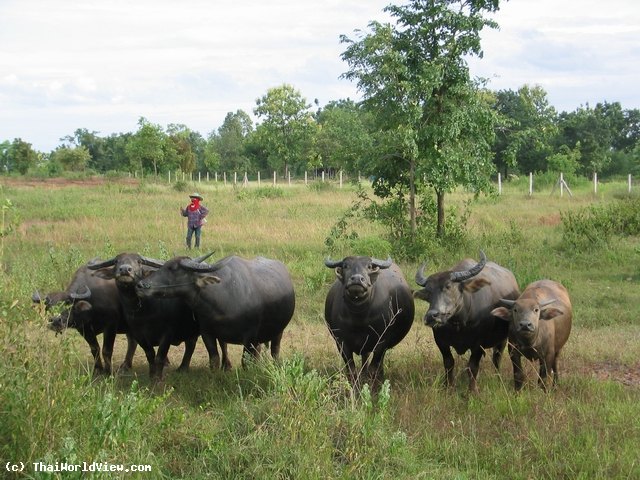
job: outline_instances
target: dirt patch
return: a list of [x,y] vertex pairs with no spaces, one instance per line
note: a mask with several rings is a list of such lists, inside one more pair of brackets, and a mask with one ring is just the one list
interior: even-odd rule
[[561,217],[559,213],[555,213],[549,215],[543,216],[538,219],[538,223],[541,225],[548,226],[555,226],[560,224],[561,222]]
[[134,178],[120,178],[111,180],[96,176],[78,179],[58,178],[45,178],[41,179],[19,178],[7,177],[2,179],[0,183],[13,186],[42,187],[53,189],[64,188],[70,186],[98,186],[110,183],[126,184],[135,186],[139,184],[139,180]]
[[627,386],[640,387],[640,362],[630,366],[611,361],[604,361],[584,366],[579,370],[586,375],[590,375],[600,380],[609,380],[618,382]]

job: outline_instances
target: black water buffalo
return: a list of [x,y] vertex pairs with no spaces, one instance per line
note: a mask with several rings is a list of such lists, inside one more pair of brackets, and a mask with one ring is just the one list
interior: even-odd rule
[[[163,368],[167,361],[167,356],[170,346],[185,342],[185,351],[179,370],[188,369],[200,331],[192,310],[185,302],[177,298],[161,298],[155,299],[139,298],[136,292],[135,285],[163,265],[161,261],[150,259],[135,253],[123,253],[107,261],[91,263],[87,267],[95,271],[95,275],[105,279],[115,279],[125,320],[133,337],[144,350],[149,364],[150,377],[162,377]],[[220,362],[215,342],[205,343],[210,356],[210,365],[214,366]],[[227,362],[226,345],[221,345],[224,357]],[[158,352],[154,351],[154,346],[158,346]]]
[[[49,328],[57,332],[61,332],[66,328],[75,328],[83,337],[89,345],[94,359],[94,373],[105,373],[110,374],[112,370],[112,355],[116,334],[127,334],[128,346],[124,362],[120,368],[125,369],[130,369],[137,344],[130,334],[120,306],[118,291],[114,280],[107,280],[94,276],[85,264],[77,270],[67,288],[62,291],[50,292],[43,300],[37,291],[33,294],[32,301],[39,303],[43,302],[48,309],[59,304],[65,305],[61,312],[50,319]],[[100,355],[100,346],[97,339],[98,334],[103,334],[102,356],[104,365]]]
[[447,385],[454,386],[454,360],[451,350],[452,346],[460,356],[470,349],[471,353],[468,364],[469,384],[470,391],[477,391],[477,377],[480,361],[487,348],[493,348],[493,363],[497,369],[507,340],[508,332],[508,324],[492,314],[492,310],[498,306],[501,298],[515,300],[519,295],[519,288],[512,272],[492,262],[487,262],[485,255],[481,251],[481,261],[477,263],[471,259],[465,259],[449,270],[433,274],[426,278],[424,272],[425,264],[420,267],[416,275],[416,283],[424,288],[415,293],[416,297],[429,302],[429,308],[424,318],[425,324],[433,328],[434,340],[443,357]]
[[349,256],[339,261],[325,260],[325,266],[335,269],[337,279],[328,292],[325,303],[325,320],[340,353],[348,369],[349,378],[353,386],[358,386],[358,373],[355,365],[354,354],[362,357],[362,372],[364,379],[370,379],[375,390],[384,377],[383,362],[386,351],[399,343],[409,333],[414,317],[414,301],[411,290],[398,266],[392,263],[391,259],[384,261],[365,256]]
[[517,390],[521,389],[524,381],[524,372],[522,368],[521,359],[523,355],[530,360],[539,360],[540,364],[539,377],[540,386],[546,389],[545,381],[549,367],[553,373],[553,385],[558,382],[558,357],[570,334],[572,322],[572,307],[567,290],[563,285],[551,280],[541,280],[529,284],[517,300],[501,299],[507,307],[499,307],[493,310],[493,314],[509,322],[509,348],[514,374],[514,385]]
[[278,358],[283,331],[290,321],[295,310],[295,293],[288,270],[281,262],[261,257],[249,260],[236,256],[228,256],[211,265],[185,257],[177,257],[166,262],[163,267],[152,273],[137,285],[138,296],[145,299],[168,297],[176,297],[186,302],[193,310],[200,327],[201,334],[205,343],[211,343],[216,337],[224,342],[243,345],[245,354],[256,356],[261,343],[271,342],[271,353],[274,358]]

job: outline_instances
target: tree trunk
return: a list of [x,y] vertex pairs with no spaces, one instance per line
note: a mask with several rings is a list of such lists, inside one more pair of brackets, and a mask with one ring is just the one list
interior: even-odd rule
[[444,192],[439,192],[441,191],[436,190],[437,202],[437,237],[440,238],[444,235],[445,216],[444,203]]
[[416,211],[416,192],[415,177],[416,163],[414,159],[410,160],[410,172],[409,183],[410,181],[409,202],[410,226],[411,237],[415,238],[417,230]]

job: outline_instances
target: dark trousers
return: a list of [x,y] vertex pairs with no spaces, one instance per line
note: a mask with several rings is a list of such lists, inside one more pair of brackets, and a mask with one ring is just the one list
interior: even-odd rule
[[189,227],[187,231],[186,242],[187,248],[191,248],[192,239],[194,232],[195,234],[195,248],[199,248],[200,246],[201,232],[201,226],[198,226],[194,227]]

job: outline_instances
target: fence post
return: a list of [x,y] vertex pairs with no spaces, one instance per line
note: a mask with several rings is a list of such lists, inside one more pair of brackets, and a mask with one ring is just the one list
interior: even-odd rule
[[288,176],[288,185],[291,186],[291,176],[290,171],[287,172]]
[[304,178],[305,187],[308,183],[308,175],[307,171],[305,171]]
[[259,170],[258,173],[258,177],[257,175],[258,181],[258,187],[262,186],[261,185],[261,175]]
[[529,177],[529,196],[532,196],[533,190],[533,176],[532,172],[530,172]]
[[226,186],[227,183],[226,172],[223,172],[223,177],[224,185]]
[[170,185],[171,181],[171,172],[169,169],[168,174],[168,182]]
[[243,186],[246,187],[248,186],[248,176],[246,171],[245,170],[243,182]]
[[498,194],[501,195],[502,191],[502,187],[501,174],[502,173],[498,172]]
[[273,185],[275,188],[276,184],[276,172],[274,169],[273,176]]
[[339,175],[339,187],[342,188],[343,184],[343,172],[344,171],[340,170]]
[[593,176],[594,190],[594,194],[597,194],[597,172],[594,172]]
[[323,169],[322,174],[322,181],[324,184],[325,178],[325,173]]
[[628,191],[629,195],[631,193],[632,181],[632,176],[630,173],[628,176]]

